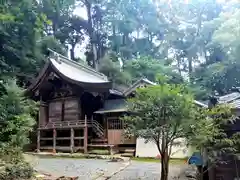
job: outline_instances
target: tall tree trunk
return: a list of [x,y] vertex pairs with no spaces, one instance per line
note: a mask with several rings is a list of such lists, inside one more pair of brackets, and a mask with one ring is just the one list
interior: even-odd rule
[[75,60],[75,52],[74,51],[76,44],[71,44],[70,55],[70,59]]
[[55,8],[56,12],[54,18],[52,21],[53,21],[52,28],[53,26],[53,34],[55,38],[57,38],[56,35],[57,35],[57,31],[59,27],[58,28],[59,20],[60,10],[59,3],[60,2],[56,1],[56,8],[55,6],[56,10]]
[[181,76],[182,76],[181,65],[181,57],[180,57],[177,55],[175,55],[177,61],[177,65],[178,71],[180,75]]
[[96,47],[94,43],[94,32],[92,18],[91,10],[92,6],[90,2],[87,0],[85,0],[85,4],[87,12],[88,20],[88,32],[90,40],[90,53],[91,53],[93,57],[91,58],[93,58],[92,61],[92,67],[96,69]]
[[116,27],[114,23],[113,22],[112,29],[113,37],[113,41],[114,43],[112,48],[114,52],[119,53],[119,51],[118,47],[116,43]]
[[163,152],[161,155],[161,180],[168,180],[169,166],[169,161],[168,152]]
[[188,67],[189,75],[189,79],[190,83],[193,83],[193,75],[192,77],[193,73],[192,75],[193,69],[193,58],[194,57],[190,56],[188,58]]
[[[167,132],[164,131],[164,129],[162,131],[161,146],[162,146],[161,149],[161,180],[168,180],[168,175],[169,167],[168,169],[169,163],[168,149],[167,138]],[[162,113],[164,118],[164,124],[166,120],[165,117],[165,108],[164,108]]]

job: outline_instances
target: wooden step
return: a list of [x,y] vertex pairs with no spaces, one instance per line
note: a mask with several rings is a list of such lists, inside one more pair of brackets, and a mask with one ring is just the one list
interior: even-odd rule
[[106,144],[88,144],[88,147],[114,147],[114,145]]
[[121,156],[124,157],[134,157],[134,153],[122,153]]
[[135,153],[136,149],[134,148],[121,148],[120,150],[119,148],[119,152],[124,153]]
[[124,152],[127,153],[135,153],[135,149],[125,149]]

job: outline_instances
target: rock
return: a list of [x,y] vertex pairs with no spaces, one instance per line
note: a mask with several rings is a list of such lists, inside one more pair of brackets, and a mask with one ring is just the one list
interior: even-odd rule
[[196,179],[197,179],[197,167],[192,165],[193,166],[190,165],[185,171],[185,175],[187,178]]

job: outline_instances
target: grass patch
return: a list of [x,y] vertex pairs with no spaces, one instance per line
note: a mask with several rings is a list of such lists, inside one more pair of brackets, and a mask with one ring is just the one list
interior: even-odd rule
[[29,154],[33,156],[36,156],[38,158],[61,158],[61,159],[65,158],[69,159],[67,158],[82,159],[103,159],[107,160],[114,159],[114,157],[109,155],[91,154],[74,153],[73,154],[69,153],[58,153],[54,154],[50,153],[26,153],[24,154]]
[[[133,157],[130,159],[134,161],[147,162],[153,162],[160,163],[160,159],[153,158],[147,157]],[[185,164],[186,162],[186,158],[182,158],[184,159],[170,159],[170,164]]]

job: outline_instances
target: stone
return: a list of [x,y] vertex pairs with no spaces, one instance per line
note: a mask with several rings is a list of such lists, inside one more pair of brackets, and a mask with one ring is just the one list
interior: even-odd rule
[[198,170],[197,172],[197,167],[193,165],[189,165],[187,169],[185,171],[185,176],[188,178],[192,178],[197,179],[197,174]]

